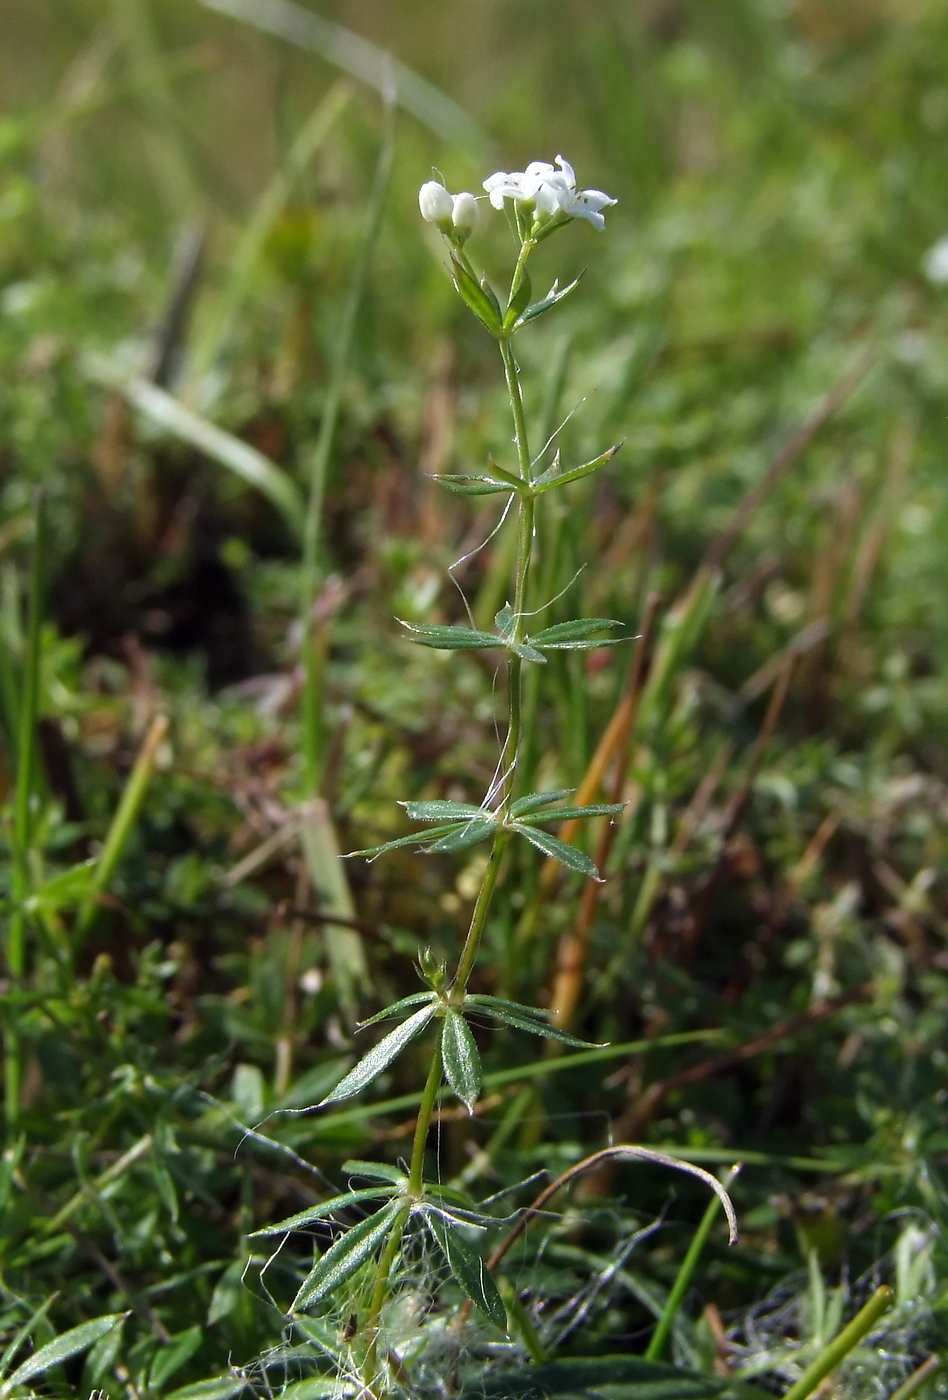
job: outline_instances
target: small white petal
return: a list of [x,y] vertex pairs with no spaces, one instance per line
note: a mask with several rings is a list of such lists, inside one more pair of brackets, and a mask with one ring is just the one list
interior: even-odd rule
[[573,168],[560,154],[556,158],[556,162],[560,167],[567,182],[570,188],[575,190],[576,184],[575,176]]
[[936,285],[948,285],[948,234],[939,239],[927,253],[923,261],[923,268],[926,276],[930,282]]
[[449,192],[438,181],[429,181],[421,186],[419,193],[419,205],[422,216],[427,222],[440,223],[451,220],[453,211],[453,199]]
[[479,218],[479,211],[475,197],[467,191],[454,196],[453,205],[452,221],[454,226],[461,234],[468,235],[473,232],[477,225]]

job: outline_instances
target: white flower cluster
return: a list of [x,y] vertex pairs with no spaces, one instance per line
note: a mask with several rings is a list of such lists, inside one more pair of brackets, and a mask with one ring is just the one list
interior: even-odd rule
[[[542,226],[572,218],[584,218],[597,230],[603,230],[605,221],[602,210],[615,204],[617,200],[598,190],[577,190],[573,167],[561,156],[556,157],[556,166],[546,162],[532,162],[524,172],[496,172],[482,183],[494,209],[502,210],[505,199],[511,199],[533,215],[535,225]],[[433,180],[423,184],[418,196],[423,219],[436,224],[446,234],[464,241],[476,226],[478,213],[476,198],[467,192],[452,196],[442,184]]]
[[547,162],[533,162],[522,172],[497,172],[484,181],[484,189],[488,192],[492,206],[499,210],[507,198],[532,207],[538,220],[543,221],[561,216],[568,218],[585,218],[600,232],[604,227],[603,209],[614,205],[617,201],[603,192],[595,189],[578,191],[573,167],[559,154],[555,159],[559,170]]

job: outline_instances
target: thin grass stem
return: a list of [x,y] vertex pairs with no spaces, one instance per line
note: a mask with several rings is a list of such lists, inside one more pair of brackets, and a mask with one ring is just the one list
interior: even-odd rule
[[[681,1264],[650,1342],[645,1354],[645,1360],[657,1360],[661,1358],[686,1292],[711,1230],[721,1209],[721,1201],[715,1195],[708,1205]],[[725,1189],[729,1188],[738,1171],[735,1166],[728,1174],[723,1184]]]
[[[19,725],[12,839],[12,912],[9,920],[6,947],[6,969],[14,988],[20,990],[25,972],[27,923],[24,907],[29,888],[29,850],[32,836],[34,780],[42,641],[41,628],[43,605],[43,563],[45,555],[45,499],[41,489],[36,495],[34,540],[32,550],[28,618],[22,682],[19,703]],[[11,1133],[15,1132],[19,1121],[22,1068],[22,1042],[15,1012],[4,1027],[4,1089],[6,1122]]]
[[893,1290],[887,1286],[881,1286],[873,1295],[852,1321],[825,1347],[797,1381],[785,1394],[784,1400],[807,1400],[817,1389],[823,1381],[870,1332],[878,1320],[889,1308],[893,1299]]

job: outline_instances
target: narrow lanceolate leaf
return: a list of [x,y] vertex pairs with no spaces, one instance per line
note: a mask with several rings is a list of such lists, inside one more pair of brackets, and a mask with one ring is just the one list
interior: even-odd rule
[[505,1333],[507,1328],[506,1309],[496,1284],[484,1262],[468,1242],[459,1228],[452,1225],[442,1216],[431,1212],[426,1214],[426,1221],[443,1253],[453,1276],[464,1292],[492,1323]]
[[478,843],[496,832],[496,824],[492,821],[470,821],[461,826],[457,826],[427,847],[430,853],[440,853],[461,850]]
[[578,284],[584,273],[580,273],[576,279],[564,288],[560,289],[556,280],[549,293],[539,301],[523,309],[516,323],[518,327],[542,315],[551,309],[572,292]]
[[394,1188],[387,1185],[347,1192],[329,1199],[272,1225],[260,1229],[247,1236],[251,1239],[261,1238],[303,1229],[309,1225],[326,1219],[338,1211],[389,1194]]
[[291,1311],[297,1311],[317,1302],[341,1286],[372,1256],[389,1234],[397,1215],[406,1208],[400,1201],[393,1201],[379,1211],[345,1232],[319,1259],[293,1301]]
[[507,1011],[495,1008],[484,1008],[485,1014],[510,1026],[538,1036],[585,1049],[602,1047],[582,1040],[546,1022],[542,1022]]
[[541,494],[545,491],[574,481],[592,473],[610,461],[622,445],[621,441],[611,447],[598,457],[578,467],[563,472],[557,462],[534,480],[533,487],[535,494]]
[[501,647],[505,644],[497,635],[461,626],[430,624],[412,624],[399,620],[403,626],[411,633],[411,640],[415,643],[437,649],[448,650],[471,649],[486,649],[492,647]]
[[541,652],[536,649],[526,642],[516,642],[511,640],[506,643],[507,648],[522,659],[531,662],[541,664],[546,664],[546,659]]
[[407,1182],[408,1178],[405,1172],[399,1168],[384,1163],[350,1159],[342,1164],[342,1171],[351,1176],[385,1181],[397,1186],[401,1186]]
[[609,629],[622,626],[622,623],[616,620],[601,618],[586,618],[561,623],[548,627],[533,635],[529,639],[531,645],[536,648],[551,649],[584,649],[616,644],[620,639],[603,639],[597,634]]
[[502,324],[496,297],[472,278],[457,259],[452,258],[452,267],[455,284],[461,297],[493,336],[499,336],[502,332]]
[[548,1010],[484,994],[469,994],[465,1000],[465,1004],[506,1011],[518,1015],[539,1020],[548,1019],[551,1014]]
[[457,821],[472,818],[483,818],[492,816],[490,811],[479,805],[468,803],[444,800],[429,800],[427,801],[413,801],[402,804],[411,819],[421,821]]
[[340,1082],[321,1102],[321,1106],[346,1099],[358,1093],[376,1077],[427,1024],[433,1016],[435,1008],[430,1004],[423,1007],[383,1038]]
[[360,1030],[368,1028],[385,1020],[399,1016],[402,1012],[425,1003],[430,1004],[437,1000],[436,994],[432,992],[419,992],[404,998],[386,1007],[368,1019],[359,1023],[357,1028]]
[[455,823],[443,825],[431,830],[417,833],[394,839],[377,846],[356,851],[350,852],[347,858],[360,857],[372,860],[383,854],[395,849],[408,846],[420,847],[442,836],[458,829]]
[[462,1014],[454,1008],[449,1008],[444,1015],[442,1042],[442,1051],[445,1076],[451,1088],[457,1096],[471,1111],[479,1098],[481,1083],[481,1067],[479,1053],[472,1034]]
[[512,826],[538,849],[545,854],[555,859],[566,867],[597,880],[601,880],[598,869],[592,860],[577,848],[562,841],[545,832],[521,822],[513,822]]
[[570,795],[571,789],[564,789],[526,795],[513,803],[511,807],[511,816],[517,818],[559,801]]
[[483,474],[468,475],[458,474],[434,474],[433,479],[450,491],[460,494],[475,496],[503,493],[509,495],[514,491],[519,491],[521,487],[512,485]]
[[0,1386],[0,1396],[4,1396],[73,1356],[86,1350],[123,1321],[129,1314],[124,1312],[97,1318],[69,1330],[43,1346],[17,1368]]
[[556,822],[575,819],[588,819],[604,816],[615,816],[622,812],[625,804],[590,804],[579,806],[555,808],[549,811],[533,815],[530,822],[525,824],[531,825],[535,822]]

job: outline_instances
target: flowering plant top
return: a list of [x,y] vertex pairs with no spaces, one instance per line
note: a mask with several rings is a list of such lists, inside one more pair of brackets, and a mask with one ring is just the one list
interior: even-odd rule
[[577,191],[574,168],[559,154],[555,159],[559,170],[547,162],[533,162],[522,172],[496,172],[482,183],[493,207],[499,210],[508,198],[533,209],[535,221],[538,225],[549,221],[577,217],[584,218],[600,231],[604,228],[603,209],[615,205],[617,201],[598,189]]

